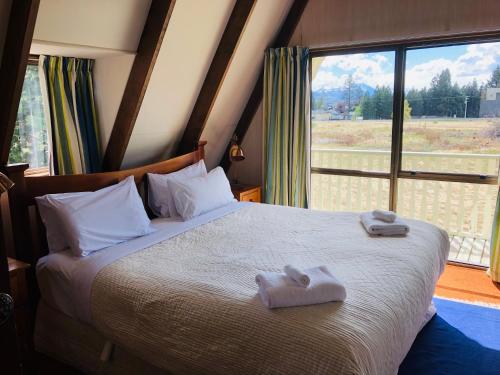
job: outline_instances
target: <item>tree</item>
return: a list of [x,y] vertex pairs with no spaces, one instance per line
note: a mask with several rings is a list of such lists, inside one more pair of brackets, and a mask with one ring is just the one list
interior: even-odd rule
[[362,107],[361,103],[357,105],[356,105],[354,109],[354,114],[353,112],[354,119],[360,119],[358,118],[363,117],[362,111]]
[[413,116],[415,116],[419,117],[424,115],[425,114],[424,107],[424,101],[421,90],[414,89],[410,89],[406,95],[406,99],[411,107]]
[[[481,97],[484,93],[485,86],[480,86],[476,80],[460,87],[457,83],[452,83],[451,72],[447,69],[445,69],[433,77],[429,88],[415,89],[410,89],[405,96],[405,119],[412,117],[431,116],[462,117],[475,118],[479,117]],[[377,86],[372,95],[365,95],[361,98],[360,105],[360,110],[364,119],[387,119],[391,118],[392,112],[392,92],[389,86]],[[492,74],[487,85],[497,85],[500,89],[500,66],[498,66]],[[467,113],[465,113],[465,108],[467,104]]]
[[377,86],[373,95],[374,104],[375,110],[375,119],[390,119],[392,115],[393,103],[393,99],[392,92],[389,86]]
[[361,112],[364,120],[369,120],[374,119],[376,118],[375,113],[375,108],[373,98],[373,96],[367,95],[366,95],[362,97],[360,104],[361,108]]
[[412,110],[412,106],[411,108],[410,104],[406,98],[404,101],[404,120],[410,120],[411,118]]
[[361,109],[361,113],[364,119],[390,119],[392,115],[393,99],[392,91],[389,86],[377,86],[373,94],[371,95],[366,95],[362,97],[360,103]]
[[346,117],[347,107],[345,102],[341,101],[339,102],[337,102],[335,106],[335,111],[343,116],[344,120]]
[[324,109],[324,100],[323,96],[318,96],[320,97],[315,97],[313,98],[312,109],[315,110],[319,110]]
[[[467,102],[467,113],[465,113],[463,117],[471,118],[475,118],[479,117],[480,107],[481,93],[481,89],[478,85],[477,81],[474,78],[473,82],[466,85],[462,87],[462,93],[464,98]],[[465,112],[465,102],[464,104],[464,112]]]
[[43,104],[38,75],[38,67],[29,65],[27,68],[18,110],[15,128],[9,155],[9,163],[23,163],[28,162],[31,167],[48,166],[48,149],[47,128],[43,111]]
[[500,88],[500,65],[497,65],[497,66],[492,73],[491,77],[490,78],[487,83],[487,87],[496,88]]
[[449,116],[451,111],[450,110],[450,104],[449,100],[452,89],[451,76],[449,69],[446,69],[432,78],[431,82],[431,86],[429,92],[431,98],[430,109],[431,115],[438,116]]
[[358,84],[354,80],[351,73],[345,81],[343,88],[343,98],[346,105],[346,109],[344,117],[344,120],[348,114],[353,111],[355,106],[359,104],[362,94],[361,90]]

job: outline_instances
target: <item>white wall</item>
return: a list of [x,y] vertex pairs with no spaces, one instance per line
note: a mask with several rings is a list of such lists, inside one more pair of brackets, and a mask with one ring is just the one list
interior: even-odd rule
[[36,54],[55,55],[90,58],[95,59],[94,76],[94,82],[96,106],[101,133],[101,143],[104,151],[110,135],[135,56],[136,51],[149,10],[151,0],[41,0],[34,32],[34,39],[31,46],[30,52]]
[[[209,2],[201,2],[197,0],[178,0],[174,9],[171,20],[136,123],[122,167],[136,166],[172,156],[181,137],[192,110],[198,94],[233,7],[234,0],[213,0]],[[207,166],[211,169],[218,164],[254,85],[262,64],[264,50],[272,40],[291,4],[291,0],[259,0],[256,5],[236,51],[201,138],[208,141],[206,152]]]
[[5,40],[8,24],[10,12],[11,4],[12,4],[11,0],[4,0],[0,1],[0,65],[3,53],[3,48]]
[[212,168],[218,165],[244,108],[252,91],[263,64],[264,51],[269,45],[280,27],[283,20],[286,15],[291,4],[291,0],[279,0],[267,1],[259,0],[256,5],[236,51],[222,86],[207,121],[205,129],[202,135],[202,139],[208,141],[206,152],[206,160],[208,168]]
[[[177,0],[127,149],[122,167],[136,166],[172,156],[181,137],[233,7],[235,0]],[[133,61],[130,51],[135,52],[151,0],[41,0],[32,49],[34,53],[57,54],[96,58],[95,73],[95,92],[103,149],[107,144]],[[203,138],[208,140],[207,153],[207,164],[212,167],[218,164],[252,89],[261,68],[264,50],[273,38],[289,8],[292,0],[258,0],[229,69],[206,125]]]
[[[496,0],[438,0],[373,0],[369,1],[361,0],[310,0],[305,10],[301,21],[289,45],[301,45],[314,48],[350,45],[373,42],[401,40],[435,36],[444,36],[483,31],[500,31],[500,1]],[[244,162],[233,164],[230,171],[233,176],[236,172],[242,182],[261,184],[262,178],[262,115],[260,111],[255,117],[243,143],[244,150],[249,157]]]
[[212,0],[208,1],[190,0],[178,0],[176,3],[138,116],[122,167],[127,167],[141,165],[169,157],[173,153],[190,115],[200,89],[233,7],[234,0]]
[[136,51],[143,28],[150,6],[151,0],[41,0],[33,38],[38,41],[47,41],[51,42],[113,49],[131,52]]
[[103,154],[106,148],[126,85],[135,57],[134,55],[116,55],[114,56],[100,57],[95,60],[94,71],[94,85],[95,99],[100,131],[101,143]]

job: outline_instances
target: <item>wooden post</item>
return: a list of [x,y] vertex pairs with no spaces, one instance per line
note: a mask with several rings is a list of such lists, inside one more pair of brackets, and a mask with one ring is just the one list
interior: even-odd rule
[[27,164],[13,164],[3,168],[5,173],[15,184],[9,192],[9,201],[11,221],[12,231],[15,250],[15,255],[16,259],[32,264],[33,262],[33,254],[31,250],[31,235],[30,230],[28,209],[25,198],[26,192],[26,186],[24,174],[25,170],[30,166]]

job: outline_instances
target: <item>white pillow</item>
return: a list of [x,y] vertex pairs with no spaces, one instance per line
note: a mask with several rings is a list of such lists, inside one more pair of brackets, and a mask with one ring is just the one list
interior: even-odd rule
[[119,183],[100,190],[62,199],[54,195],[45,196],[47,201],[54,209],[64,231],[63,235],[72,252],[78,256],[85,256],[93,252],[155,231],[146,213],[132,175]]
[[46,235],[49,253],[55,253],[69,248],[69,245],[64,235],[62,228],[63,224],[57,214],[57,210],[49,200],[49,196],[55,199],[64,201],[67,200],[71,200],[72,198],[88,194],[90,192],[78,192],[74,193],[66,193],[45,195],[40,197],[35,198],[41,219],[46,229]]
[[196,177],[206,176],[207,172],[205,164],[203,160],[201,160],[195,164],[194,164],[175,172],[167,174],[158,174],[148,173],[148,204],[154,214],[159,217],[174,217],[179,216],[176,210],[173,198],[168,182],[171,181],[181,181]]
[[187,220],[212,210],[223,206],[235,201],[234,196],[231,190],[229,182],[222,168],[218,166],[205,176],[201,177],[197,177],[187,180],[180,181],[176,180],[169,181],[169,185],[174,199],[176,209],[183,219]]

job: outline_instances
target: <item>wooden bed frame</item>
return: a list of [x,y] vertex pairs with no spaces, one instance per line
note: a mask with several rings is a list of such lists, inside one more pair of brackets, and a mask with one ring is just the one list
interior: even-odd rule
[[173,172],[195,163],[204,158],[204,151],[205,141],[200,141],[193,152],[164,161],[135,168],[111,172],[58,176],[25,176],[25,172],[28,167],[27,163],[7,166],[4,171],[15,184],[9,192],[10,222],[15,257],[32,265],[32,270],[40,257],[47,255],[47,246],[45,228],[39,216],[35,203],[35,197],[47,194],[86,191],[94,191],[115,184],[129,176],[133,175],[140,191],[142,190],[147,202],[147,173],[155,173],[164,174]]

